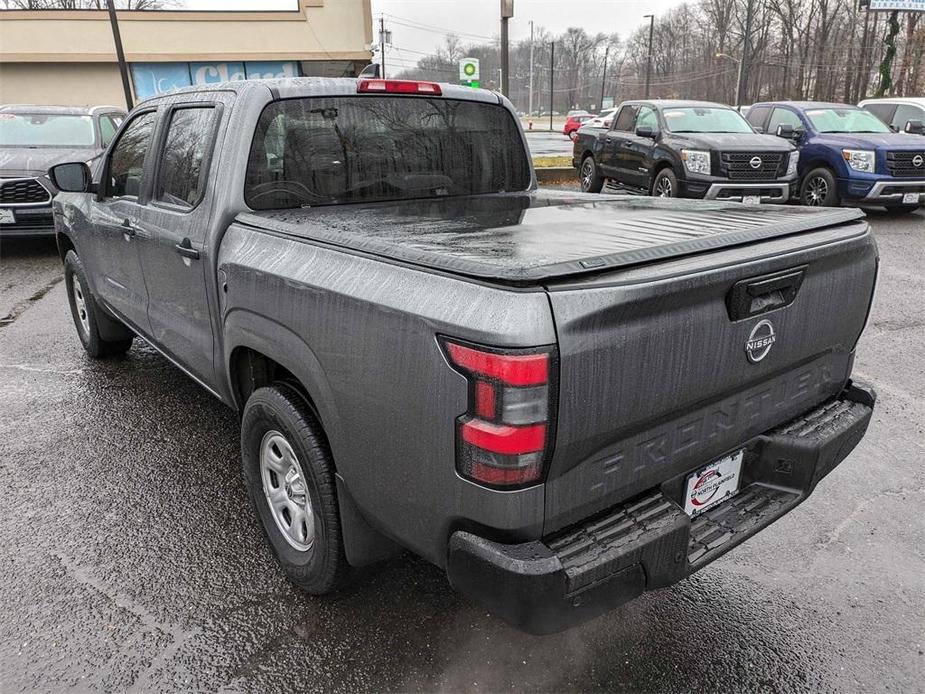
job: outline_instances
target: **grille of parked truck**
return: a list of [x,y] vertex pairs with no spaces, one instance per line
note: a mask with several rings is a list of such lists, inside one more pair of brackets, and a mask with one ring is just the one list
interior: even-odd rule
[[[542,633],[563,629],[695,572],[799,505],[863,438],[874,408],[875,392],[851,378],[854,351],[868,316],[879,260],[872,233],[860,212],[538,191],[520,126],[509,102],[496,93],[428,82],[307,78],[233,83],[184,90],[144,101],[129,115],[95,172],[80,161],[53,166],[55,223],[76,332],[91,358],[123,353],[141,337],[241,416],[242,474],[264,533],[283,571],[297,585],[316,595],[337,589],[349,571],[409,549],[442,568],[453,586],[521,629]],[[792,148],[778,137],[751,143],[746,151],[776,153],[775,174],[790,166]],[[740,148],[709,150],[711,167],[741,172]]]
[[726,106],[705,102],[656,100],[622,103],[609,128],[584,127],[578,130],[574,139],[573,164],[578,170],[582,191],[598,193],[607,184],[628,192],[663,197],[687,197],[739,201],[749,203],[786,203],[795,191],[798,154],[791,144],[756,132],[738,112]]

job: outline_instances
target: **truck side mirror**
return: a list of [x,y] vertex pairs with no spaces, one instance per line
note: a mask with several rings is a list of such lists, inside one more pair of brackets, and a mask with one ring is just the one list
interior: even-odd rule
[[786,124],[780,124],[777,126],[776,135],[779,137],[787,139],[793,139],[794,133],[794,129],[792,125]]
[[358,79],[378,79],[381,75],[381,67],[379,63],[372,63],[363,68],[363,69],[358,76]]
[[904,130],[906,133],[911,134],[921,135],[925,134],[925,126],[922,121],[918,120],[908,120],[905,125]]
[[91,186],[92,176],[88,165],[83,162],[71,162],[54,165],[48,171],[49,178],[58,191],[69,192],[91,192]]
[[647,125],[641,125],[636,127],[635,134],[640,137],[655,139],[656,133],[655,129],[651,126]]

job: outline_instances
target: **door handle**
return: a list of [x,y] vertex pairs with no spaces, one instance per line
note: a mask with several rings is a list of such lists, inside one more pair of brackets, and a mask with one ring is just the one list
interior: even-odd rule
[[200,255],[199,251],[193,248],[189,238],[184,238],[180,243],[175,244],[175,250],[183,257],[191,259],[199,259]]
[[136,228],[130,219],[127,218],[122,221],[121,227],[121,231],[126,235],[130,237],[136,236],[137,230]]
[[731,321],[739,320],[790,305],[794,300],[801,286],[807,266],[806,265],[767,275],[741,280],[734,285],[727,296],[727,307]]

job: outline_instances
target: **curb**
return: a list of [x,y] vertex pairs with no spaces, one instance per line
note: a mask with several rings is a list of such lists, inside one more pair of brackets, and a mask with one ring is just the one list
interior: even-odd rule
[[566,179],[572,179],[577,176],[575,167],[545,167],[535,169],[537,181],[541,183],[545,182],[560,181]]

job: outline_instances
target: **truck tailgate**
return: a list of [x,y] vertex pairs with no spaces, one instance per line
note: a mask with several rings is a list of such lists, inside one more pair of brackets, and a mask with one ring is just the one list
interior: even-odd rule
[[[877,269],[877,248],[866,222],[857,222],[568,282],[549,283],[548,289],[559,338],[560,376],[557,439],[546,488],[546,533],[561,528],[739,448],[744,442],[838,394],[850,374],[854,347],[867,318]],[[754,293],[742,304],[742,287]],[[774,340],[764,353],[771,330]],[[753,338],[751,357],[745,345]]]

